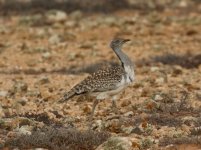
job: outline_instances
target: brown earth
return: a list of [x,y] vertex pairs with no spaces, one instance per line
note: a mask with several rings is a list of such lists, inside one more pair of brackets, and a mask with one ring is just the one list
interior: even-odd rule
[[[21,149],[32,148],[64,149],[65,144],[70,149],[93,149],[105,141],[110,136],[124,136],[134,139],[133,146],[137,149],[197,149],[201,148],[200,132],[201,120],[201,17],[201,2],[181,0],[159,2],[161,1],[140,1],[130,0],[130,4],[122,1],[123,6],[111,4],[104,8],[107,2],[90,4],[90,9],[86,9],[85,3],[77,8],[60,5],[43,7],[47,5],[26,5],[22,3],[20,8],[14,3],[1,2],[0,32],[0,148],[8,149],[12,147],[17,147]],[[105,100],[99,103],[93,121],[93,131],[87,131],[89,122],[87,118],[90,112],[93,99],[85,96],[75,97],[63,104],[57,102],[70,88],[91,73],[105,65],[109,66],[119,62],[108,45],[113,37],[128,38],[132,41],[124,46],[124,50],[135,63],[136,82],[124,91],[117,103],[120,113],[119,115],[111,111],[111,100]],[[69,144],[70,133],[77,138]],[[80,139],[84,139],[89,142],[84,147]],[[45,144],[44,136],[39,136],[40,131],[47,135]],[[42,142],[32,142],[39,137]],[[52,135],[54,140],[48,139],[48,135]],[[58,133],[52,134],[57,129]],[[24,133],[31,134],[30,137]],[[72,144],[77,143],[78,147]]]

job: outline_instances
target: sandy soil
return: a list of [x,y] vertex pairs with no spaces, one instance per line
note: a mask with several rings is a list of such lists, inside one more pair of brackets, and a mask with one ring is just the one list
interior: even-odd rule
[[[163,4],[145,6],[141,4],[139,8],[126,8],[114,10],[104,13],[100,11],[92,11],[86,12],[78,10],[67,12],[60,10],[49,10],[43,9],[20,12],[16,10],[10,12],[2,9],[0,20],[0,139],[0,148],[12,147],[15,140],[26,133],[30,134],[35,131],[45,127],[58,128],[74,128],[78,132],[86,131],[89,123],[88,118],[91,111],[93,98],[83,96],[75,97],[66,103],[57,103],[63,94],[88,75],[105,65],[110,66],[119,61],[109,47],[109,43],[113,37],[128,38],[132,41],[124,46],[124,50],[132,59],[135,63],[136,82],[124,91],[117,102],[120,114],[116,114],[111,111],[111,100],[105,100],[99,103],[93,119],[93,127],[94,133],[106,133],[110,136],[125,136],[134,140],[133,149],[194,149],[200,148],[201,102],[201,3],[196,1],[187,1],[183,0],[171,5]],[[54,149],[50,146],[44,146],[34,144],[29,141],[27,145],[17,145],[17,147],[26,148],[33,148],[40,147]],[[95,149],[100,143],[96,143],[82,149]]]

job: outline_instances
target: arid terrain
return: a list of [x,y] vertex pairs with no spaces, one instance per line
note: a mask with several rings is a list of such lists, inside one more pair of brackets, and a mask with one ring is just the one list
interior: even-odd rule
[[[141,1],[135,0],[122,0],[116,1],[112,0],[94,1],[90,0],[82,1],[37,1],[1,1],[0,0],[0,149],[7,150],[16,148],[20,149],[33,149],[37,148],[65,150],[91,150],[95,149],[120,150],[132,149],[192,150],[201,149],[201,14],[201,2],[197,0],[145,0]],[[127,38],[132,40],[124,45],[123,49],[135,63],[135,70],[136,76],[135,83],[124,90],[117,101],[118,113],[113,112],[111,108],[111,100],[107,99],[99,103],[96,109],[92,124],[92,128],[88,131],[89,118],[94,98],[83,95],[75,97],[65,103],[57,103],[63,94],[90,74],[103,67],[109,67],[119,62],[114,53],[109,46],[110,41],[115,37]]]

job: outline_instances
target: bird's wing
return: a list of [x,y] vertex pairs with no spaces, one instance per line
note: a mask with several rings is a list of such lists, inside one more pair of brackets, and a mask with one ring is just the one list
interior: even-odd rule
[[121,82],[122,78],[122,77],[125,73],[122,67],[121,66],[117,66],[117,67],[108,68],[103,70],[100,70],[95,73],[94,73],[90,76],[86,78],[81,82],[74,87],[73,89],[75,90],[76,94],[78,94],[90,92],[101,92],[116,89],[119,83]]

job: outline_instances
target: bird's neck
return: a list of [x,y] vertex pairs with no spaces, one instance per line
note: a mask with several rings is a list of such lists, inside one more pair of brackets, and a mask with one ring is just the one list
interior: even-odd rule
[[120,47],[116,47],[118,48],[113,48],[114,51],[118,57],[121,62],[122,66],[124,69],[126,73],[129,77],[132,82],[134,79],[134,67],[133,63],[129,57],[122,51]]

